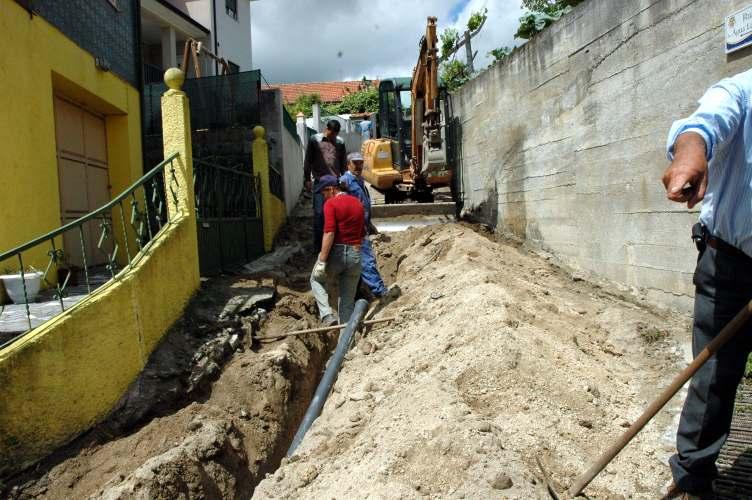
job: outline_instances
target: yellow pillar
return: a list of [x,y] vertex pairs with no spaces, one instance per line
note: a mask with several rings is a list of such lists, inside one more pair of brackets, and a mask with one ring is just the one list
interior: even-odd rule
[[[164,154],[165,158],[177,152],[180,156],[165,168],[165,187],[170,220],[178,216],[189,215],[195,217],[195,207],[193,185],[193,175],[192,152],[189,103],[187,96],[181,89],[185,76],[181,69],[171,68],[165,72],[164,80],[169,88],[161,98],[163,140]],[[170,187],[176,190],[178,199],[177,210],[173,202]],[[176,183],[171,179],[174,172]]]
[[273,242],[279,228],[283,224],[285,211],[284,202],[273,195],[270,189],[270,170],[268,149],[268,145],[265,139],[265,129],[261,126],[256,126],[253,130],[254,138],[252,146],[253,164],[254,171],[259,177],[260,192],[264,240],[264,247],[266,252],[272,251],[273,246]]
[[[171,68],[165,72],[164,80],[169,89],[161,97],[163,140],[163,149],[165,158],[177,152],[179,156],[165,167],[165,192],[170,222],[180,220],[188,225],[186,247],[187,260],[185,272],[192,274],[192,281],[199,283],[199,268],[197,231],[193,177],[191,130],[189,102],[186,95],[181,89],[185,76],[181,69]],[[177,195],[177,207],[173,201],[170,185]]]

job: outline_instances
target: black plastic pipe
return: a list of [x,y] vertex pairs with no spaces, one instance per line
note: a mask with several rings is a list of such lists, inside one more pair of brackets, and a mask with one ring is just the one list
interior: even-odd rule
[[309,428],[320,414],[337,377],[353,337],[367,310],[368,302],[361,299],[356,302],[353,312],[346,326],[340,335],[336,348],[329,360],[323,376],[317,387],[313,398],[287,452],[288,457],[292,456],[302,441]]

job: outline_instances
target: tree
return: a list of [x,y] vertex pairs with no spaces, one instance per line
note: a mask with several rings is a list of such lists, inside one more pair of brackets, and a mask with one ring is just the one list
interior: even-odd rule
[[444,60],[448,59],[455,51],[455,47],[457,44],[459,38],[459,34],[457,30],[453,28],[449,27],[444,30],[440,35],[441,51],[441,59]]
[[464,46],[466,49],[466,69],[469,74],[474,73],[473,61],[476,54],[472,52],[471,39],[478,34],[486,21],[488,9],[485,8],[481,11],[476,11],[471,14],[467,24],[467,29],[464,33],[461,39],[457,30],[451,27],[444,30],[440,35],[441,45],[441,54],[440,61],[444,62]]
[[441,63],[441,77],[445,84],[446,84],[447,90],[452,91],[456,90],[469,80],[471,76],[466,65],[457,59],[447,62]]
[[299,95],[293,103],[286,104],[285,107],[290,115],[295,118],[300,111],[307,117],[312,117],[312,106],[315,104],[322,104],[321,96],[317,93],[313,93],[311,94],[305,94]]
[[331,107],[330,110],[333,114],[348,114],[370,112],[374,112],[378,111],[379,102],[378,89],[369,85],[365,89],[352,93],[346,95],[341,102]]

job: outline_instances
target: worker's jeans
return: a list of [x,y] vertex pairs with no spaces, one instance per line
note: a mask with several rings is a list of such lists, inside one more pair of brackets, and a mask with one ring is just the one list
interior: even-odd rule
[[[341,322],[347,322],[353,312],[356,292],[361,272],[361,255],[355,246],[337,244],[333,246],[327,261],[327,278],[336,276],[338,280],[339,301],[338,306],[339,317]],[[317,282],[311,274],[310,281],[311,287],[318,306],[320,319],[333,313],[329,303],[329,297],[324,283]]]
[[323,194],[319,192],[319,182],[315,181],[313,188],[313,210],[314,214],[313,227],[313,234],[314,250],[317,255],[320,251],[323,237],[324,217],[323,211],[324,201]]
[[374,296],[379,297],[383,296],[387,291],[384,283],[380,275],[370,240],[367,235],[363,240],[361,245],[362,267],[361,277]]
[[[692,379],[684,405],[677,433],[677,454],[671,457],[670,464],[675,482],[683,490],[690,493],[698,493],[709,490],[717,473],[715,462],[729,433],[737,387],[743,375],[746,361],[752,349],[752,324],[748,324],[715,355],[711,357]],[[700,254],[694,276],[695,294],[693,340],[693,352],[695,357],[747,303],[752,297],[752,260],[722,252],[707,246]]]

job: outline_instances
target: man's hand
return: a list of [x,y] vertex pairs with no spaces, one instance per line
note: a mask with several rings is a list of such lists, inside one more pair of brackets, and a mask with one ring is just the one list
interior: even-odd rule
[[312,189],[312,183],[309,179],[304,182],[305,190],[310,193]]
[[313,269],[312,274],[313,279],[319,282],[324,282],[326,277],[326,262],[322,262],[322,261],[318,259]]
[[708,166],[706,158],[705,142],[699,134],[692,132],[688,132],[679,136],[676,141],[674,159],[664,173],[662,180],[665,187],[668,199],[672,201],[682,203],[686,202],[688,208],[692,208],[704,198],[707,186],[707,172]]

